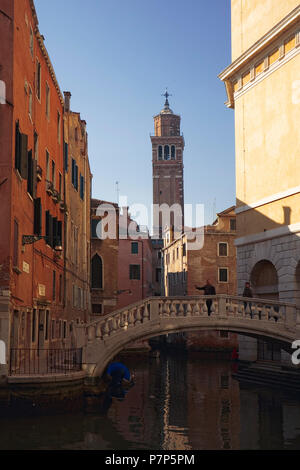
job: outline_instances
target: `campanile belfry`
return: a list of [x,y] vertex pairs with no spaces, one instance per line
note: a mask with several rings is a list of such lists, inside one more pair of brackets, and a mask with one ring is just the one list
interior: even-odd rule
[[[154,136],[151,136],[152,148],[153,180],[153,205],[167,204],[170,208],[173,204],[177,204],[181,207],[182,215],[182,226],[183,228],[184,210],[183,164],[184,137],[180,134],[180,116],[173,113],[169,106],[168,96],[170,96],[166,90],[164,107],[159,114],[154,116]],[[159,236],[162,237],[162,231],[166,228],[162,226],[161,216],[159,222]],[[171,226],[175,220],[171,217]]]

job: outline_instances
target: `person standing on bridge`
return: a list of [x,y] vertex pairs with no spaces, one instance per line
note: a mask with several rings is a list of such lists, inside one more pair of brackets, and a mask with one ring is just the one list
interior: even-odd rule
[[[195,288],[199,290],[204,290],[204,295],[210,296],[215,295],[216,295],[216,291],[214,286],[211,283],[209,279],[208,278],[205,285],[201,287],[195,285]],[[208,315],[210,316],[211,312],[212,300],[207,300],[206,303],[208,311]]]
[[[243,293],[243,297],[253,298],[253,293],[251,288],[250,286],[250,282],[246,282],[245,285]],[[252,313],[251,308],[252,305],[250,301],[249,304],[249,305],[251,317],[252,317]],[[246,310],[248,302],[245,301],[244,304],[244,309]]]

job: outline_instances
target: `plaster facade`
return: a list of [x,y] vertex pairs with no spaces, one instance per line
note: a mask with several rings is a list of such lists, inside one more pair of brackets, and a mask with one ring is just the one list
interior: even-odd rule
[[[242,293],[246,281],[250,281],[255,296],[273,299],[287,300],[299,304],[299,270],[300,254],[298,246],[300,224],[300,188],[298,183],[299,163],[298,153],[300,138],[298,130],[300,117],[300,84],[299,80],[300,56],[300,6],[298,0],[288,0],[280,3],[275,0],[232,0],[232,62],[219,76],[225,83],[228,99],[227,106],[235,109],[236,183],[237,245],[237,268],[238,294]],[[247,357],[251,349],[250,343],[254,344],[255,340],[247,343]]]

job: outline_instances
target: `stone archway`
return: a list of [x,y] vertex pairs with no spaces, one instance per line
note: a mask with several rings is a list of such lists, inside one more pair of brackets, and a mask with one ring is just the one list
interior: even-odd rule
[[[279,300],[278,277],[277,271],[273,263],[267,260],[258,261],[253,268],[251,274],[251,283],[254,296],[266,299],[275,300]],[[279,345],[259,339],[257,341],[257,359],[271,361],[280,362],[281,358],[281,349]]]
[[255,264],[252,270],[250,279],[253,290],[254,296],[266,299],[275,300],[279,300],[278,277],[277,270],[273,263],[267,260],[261,260]]

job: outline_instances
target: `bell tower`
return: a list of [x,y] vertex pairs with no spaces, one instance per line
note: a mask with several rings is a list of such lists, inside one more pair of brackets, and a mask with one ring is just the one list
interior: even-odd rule
[[[184,198],[183,175],[183,161],[184,139],[180,132],[180,116],[173,113],[169,106],[168,98],[170,95],[166,90],[164,107],[159,114],[154,116],[154,136],[151,136],[152,148],[153,188],[153,205],[167,204],[170,208],[174,204],[178,204],[181,208],[181,226],[183,230],[184,212]],[[162,227],[162,218],[160,213],[159,222],[159,238],[162,238],[162,233],[165,227]],[[171,225],[175,231],[173,214],[171,212]]]

